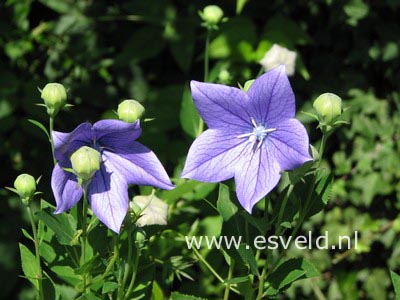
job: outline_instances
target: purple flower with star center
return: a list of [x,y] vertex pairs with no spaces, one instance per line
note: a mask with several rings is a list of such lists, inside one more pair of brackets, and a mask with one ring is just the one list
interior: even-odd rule
[[87,122],[80,125],[70,133],[52,132],[55,148],[54,154],[58,162],[53,170],[51,183],[57,206],[55,213],[61,213],[67,211],[81,199],[83,192],[82,188],[78,184],[77,176],[63,169],[71,168],[70,156],[77,150],[83,146],[91,147],[101,153],[101,165],[99,170],[95,173],[87,187],[88,200],[95,215],[110,229],[118,233],[128,209],[128,184],[149,185],[165,189],[172,189],[173,185],[162,165],[154,153],[146,147],[135,141],[142,134],[139,121],[132,124],[117,120],[102,120],[92,125]]
[[235,177],[237,198],[244,208],[251,214],[254,205],[269,193],[279,182],[281,175],[281,171],[295,169],[311,159],[309,152],[309,140],[305,127],[295,118],[295,99],[283,65],[266,73],[254,81],[247,93],[239,89],[222,85],[191,81],[192,96],[198,112],[209,128],[196,139],[190,148],[182,175],[183,178],[188,178],[205,182],[220,182]]

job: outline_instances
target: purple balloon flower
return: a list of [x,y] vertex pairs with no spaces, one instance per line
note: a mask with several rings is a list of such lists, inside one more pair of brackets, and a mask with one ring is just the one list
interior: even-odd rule
[[78,184],[76,175],[62,168],[71,168],[70,156],[78,149],[83,146],[90,146],[101,153],[101,167],[94,175],[87,188],[89,202],[94,213],[106,226],[118,234],[128,209],[128,184],[149,185],[165,189],[170,189],[174,187],[160,162],[154,153],[146,147],[135,141],[142,134],[139,121],[132,124],[117,120],[102,120],[92,125],[87,122],[80,125],[70,133],[65,133],[53,131],[52,135],[55,146],[55,156],[58,161],[53,170],[51,183],[57,206],[55,213],[61,213],[66,211],[76,204],[82,197],[83,190]]
[[305,162],[312,159],[309,153],[309,140],[305,127],[295,118],[295,98],[283,66],[268,72],[256,79],[249,89],[247,93],[237,88],[216,84],[203,83],[192,81],[191,86],[192,94],[196,108],[209,129],[202,133],[194,142],[190,148],[182,175],[182,177],[207,182],[218,182],[235,177],[237,198],[242,205],[250,214],[254,205],[270,192],[277,184],[281,176],[281,171],[294,169],[300,166]]

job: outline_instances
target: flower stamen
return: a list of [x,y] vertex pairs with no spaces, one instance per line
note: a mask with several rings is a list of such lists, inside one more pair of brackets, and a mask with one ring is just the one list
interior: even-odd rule
[[246,133],[238,135],[237,138],[248,138],[248,140],[252,145],[251,149],[255,152],[256,151],[260,148],[264,140],[267,136],[268,134],[273,132],[277,130],[276,128],[267,128],[263,125],[260,125],[256,123],[255,119],[251,116],[251,121],[253,125],[253,131],[249,133]]

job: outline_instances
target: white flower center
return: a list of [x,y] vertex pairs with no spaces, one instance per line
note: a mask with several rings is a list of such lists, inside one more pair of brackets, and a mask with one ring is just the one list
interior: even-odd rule
[[237,138],[248,138],[248,141],[252,143],[252,147],[253,151],[257,151],[261,146],[264,140],[268,135],[270,133],[276,131],[276,128],[268,128],[263,125],[257,124],[254,119],[255,118],[251,118],[251,121],[253,125],[253,130],[252,132],[239,135]]

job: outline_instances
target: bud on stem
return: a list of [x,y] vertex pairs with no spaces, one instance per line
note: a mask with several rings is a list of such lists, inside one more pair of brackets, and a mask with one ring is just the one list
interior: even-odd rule
[[128,123],[133,123],[140,119],[144,114],[145,113],[145,109],[142,104],[135,100],[127,99],[129,100],[125,100],[118,105],[118,109],[117,111],[119,119]]
[[41,93],[41,97],[44,101],[46,108],[47,106],[47,111],[49,115],[54,117],[59,111],[60,109],[64,107],[67,101],[67,94],[65,89],[63,85],[58,83],[48,83],[43,89]]
[[73,153],[70,158],[73,172],[77,175],[80,183],[91,180],[90,179],[94,176],[95,172],[100,169],[101,157],[100,153],[94,149],[87,146],[83,146]]
[[36,181],[34,177],[28,174],[22,174],[18,176],[14,182],[14,187],[16,191],[20,197],[24,205],[28,206],[30,203],[36,191]]

